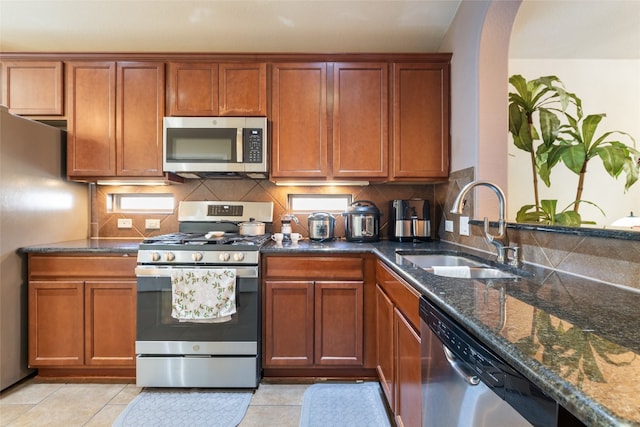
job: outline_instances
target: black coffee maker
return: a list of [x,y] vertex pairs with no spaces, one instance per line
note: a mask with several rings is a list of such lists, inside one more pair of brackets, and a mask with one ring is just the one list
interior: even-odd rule
[[389,239],[396,241],[404,242],[421,241],[427,241],[431,239],[430,208],[430,204],[428,200],[416,199],[401,200],[397,199],[390,202]]

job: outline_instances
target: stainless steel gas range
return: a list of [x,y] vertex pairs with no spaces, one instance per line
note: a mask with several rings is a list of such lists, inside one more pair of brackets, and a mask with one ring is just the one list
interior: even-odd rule
[[[257,387],[261,377],[260,272],[259,250],[270,238],[270,234],[242,235],[240,224],[253,221],[272,224],[273,218],[273,204],[269,202],[241,202],[206,201],[202,202],[181,202],[179,206],[179,232],[150,238],[139,244],[137,272],[136,382],[138,386],[155,387],[251,388]],[[217,292],[215,298],[210,299],[212,292]]]

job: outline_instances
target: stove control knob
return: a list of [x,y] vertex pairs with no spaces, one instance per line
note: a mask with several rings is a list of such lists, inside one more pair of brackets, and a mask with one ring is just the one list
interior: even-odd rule
[[152,252],[151,255],[151,260],[155,262],[159,261],[161,259],[161,255],[157,252]]
[[175,259],[175,254],[171,252],[167,252],[165,255],[165,260],[168,262],[174,261]]
[[225,252],[221,252],[219,255],[219,260],[224,262],[229,261],[230,257],[229,253]]
[[242,261],[244,258],[244,253],[238,252],[233,254],[233,260],[236,261]]
[[203,257],[203,254],[200,252],[194,252],[196,253],[192,253],[192,259],[195,263],[196,262],[202,261]]

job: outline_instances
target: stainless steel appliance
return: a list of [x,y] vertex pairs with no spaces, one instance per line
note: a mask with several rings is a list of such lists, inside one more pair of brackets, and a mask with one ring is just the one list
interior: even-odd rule
[[418,199],[398,200],[390,201],[389,239],[397,241],[425,241],[430,240],[431,236],[430,207],[429,200]]
[[0,105],[0,312],[0,389],[8,388],[34,371],[28,367],[27,303],[26,255],[20,252],[20,247],[87,238],[89,232],[88,185],[64,180],[63,163],[64,133],[53,127],[11,114],[6,107]]
[[375,242],[379,240],[380,218],[381,214],[378,208],[373,202],[366,200],[360,200],[352,203],[348,210],[342,214],[345,218],[345,236],[347,241],[356,242]]
[[421,321],[422,362],[422,427],[457,427],[462,425],[470,427],[493,426],[541,426],[550,427],[556,425],[558,405],[549,397],[466,331],[440,309],[422,295],[419,306]]
[[[252,388],[257,386],[261,378],[260,287],[260,247],[270,240],[270,234],[247,236],[239,233],[239,224],[253,219],[266,223],[273,223],[273,202],[226,202],[218,201],[196,202],[185,201],[179,204],[179,232],[147,239],[140,245],[136,271],[138,288],[137,292],[136,374],[138,386],[170,387]],[[237,310],[228,321],[217,323],[178,320],[172,317],[172,277],[179,268],[182,272],[198,269],[215,269],[228,268],[235,270],[236,278],[235,295]]]
[[268,170],[268,151],[267,119],[263,117],[165,117],[163,123],[163,167],[165,172],[172,172],[186,178],[191,178],[212,175],[220,176],[229,175],[247,176],[254,178],[265,178]]
[[332,214],[325,212],[315,212],[308,216],[308,222],[309,236],[310,240],[319,241],[326,241],[334,239],[335,222],[335,218]]

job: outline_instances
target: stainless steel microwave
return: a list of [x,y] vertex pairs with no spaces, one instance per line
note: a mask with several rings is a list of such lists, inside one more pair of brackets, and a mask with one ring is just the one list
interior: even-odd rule
[[268,171],[267,148],[267,119],[263,117],[165,117],[163,123],[163,167],[165,172],[172,172],[187,178],[211,175],[245,175],[258,178],[266,177]]

